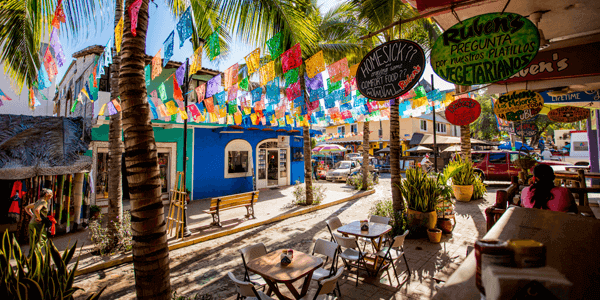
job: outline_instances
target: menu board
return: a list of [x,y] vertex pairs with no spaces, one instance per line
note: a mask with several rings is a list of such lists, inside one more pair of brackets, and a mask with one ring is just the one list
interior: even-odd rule
[[432,48],[431,57],[431,64],[435,73],[446,81],[465,86],[491,83],[506,79],[517,73],[531,62],[538,52],[540,39],[537,27],[525,17],[517,14],[504,12],[506,13],[490,13],[473,17],[458,23],[447,30],[437,39]]
[[449,106],[446,107],[445,114],[446,118],[451,124],[459,126],[467,125],[475,121],[480,116],[481,112],[481,106],[478,101],[470,98],[462,98],[452,102]]
[[416,43],[412,41],[399,39],[385,43],[373,49],[363,58],[358,67],[356,77],[357,87],[360,93],[367,98],[375,100],[387,100],[396,98],[412,89],[419,81],[425,69],[425,56],[422,48]]
[[536,124],[532,123],[523,123],[516,126],[515,134],[518,136],[531,137],[535,136],[538,132],[538,128]]
[[505,94],[501,95],[494,105],[494,112],[497,116],[499,118],[509,121],[518,121],[530,119],[539,113],[543,107],[544,102],[542,96],[536,92],[528,90],[518,90]]
[[555,122],[568,123],[575,122],[587,119],[590,115],[590,111],[587,109],[578,107],[570,106],[566,106],[551,110],[548,114],[548,118],[552,121]]

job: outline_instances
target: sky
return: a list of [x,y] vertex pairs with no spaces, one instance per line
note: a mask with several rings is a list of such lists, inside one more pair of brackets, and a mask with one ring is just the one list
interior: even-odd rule
[[[177,20],[173,17],[164,1],[158,0],[150,2],[149,11],[149,25],[147,37],[146,54],[153,56],[163,47],[163,43],[172,30],[176,30],[176,24]],[[77,40],[69,39],[61,33],[61,42],[67,59],[72,58],[72,54],[85,48],[92,45],[105,45],[110,38],[114,38],[114,14],[104,16],[104,22],[97,22],[96,31],[91,33],[88,38]],[[227,57],[222,57],[220,60],[211,62],[207,57],[203,57],[202,66],[210,69],[223,71],[235,63],[244,63],[244,57],[256,47],[244,43],[239,40],[234,40],[231,46],[230,52]],[[174,52],[172,59],[170,60],[182,62],[193,54],[192,46],[190,41],[186,41],[180,49],[179,44],[179,39],[176,31],[175,33]],[[443,80],[437,76],[428,64],[422,77],[429,82],[431,81],[431,74],[434,74],[434,79],[435,87],[441,90],[454,89],[454,85]],[[318,5],[320,5],[322,11],[326,11],[344,0],[318,0]],[[70,61],[59,68],[59,73],[57,77],[59,82],[68,68]]]

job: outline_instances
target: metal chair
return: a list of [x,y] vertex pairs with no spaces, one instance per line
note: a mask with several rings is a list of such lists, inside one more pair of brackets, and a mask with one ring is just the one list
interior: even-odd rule
[[317,239],[312,253],[313,257],[316,254],[322,255],[326,257],[325,265],[327,263],[328,259],[332,258],[332,264],[330,270],[323,268],[319,268],[315,270],[312,276],[312,280],[320,280],[323,278],[331,276],[335,271],[337,267],[336,264],[337,252],[339,247],[338,243],[326,241],[321,239]]
[[[350,267],[356,267],[356,286],[358,286],[359,269],[361,269],[361,264],[363,265],[362,268],[367,271],[366,267],[366,263],[364,259],[364,255],[360,249],[357,240],[353,237],[345,237],[337,235],[335,237],[337,242],[341,248],[347,248],[338,255],[342,260],[350,273]],[[352,264],[348,262],[353,262]]]
[[318,288],[313,298],[308,295],[300,299],[303,300],[311,299],[314,300],[321,300],[332,299],[328,295],[332,293],[335,295],[336,286],[338,291],[338,295],[341,299],[341,291],[339,290],[339,286],[338,281],[344,271],[344,267],[342,265],[332,277],[327,278],[323,279],[318,282]]
[[334,231],[339,228],[343,226],[343,225],[339,219],[338,217],[334,217],[325,221],[328,229],[331,235],[331,241],[334,242],[335,242],[335,238]]
[[258,243],[244,248],[239,250],[241,254],[244,266],[245,272],[244,276],[244,280],[249,281],[256,285],[263,287],[263,290],[266,286],[266,281],[260,275],[256,274],[250,274],[247,267],[247,262],[248,262],[256,258],[267,254],[266,246],[262,243]]
[[[403,246],[405,239],[409,232],[407,229],[403,234],[395,237],[390,247],[385,247],[377,253],[377,256],[382,257],[384,261],[389,263],[392,267],[398,283],[398,288],[400,285],[400,283],[396,269],[395,264],[401,257],[404,259],[407,269],[408,277],[412,276],[405,256],[405,252]],[[389,264],[386,270],[391,283],[392,281],[389,272]],[[384,264],[381,264],[379,268],[378,273],[380,271]]]
[[236,286],[237,296],[236,300],[243,299],[250,300],[254,300],[263,299],[254,287],[253,283],[252,283],[248,281],[241,281],[236,278],[231,272],[227,272],[230,279],[234,282]]
[[[375,215],[371,215],[368,222],[388,225],[391,219],[392,218],[380,216]],[[364,252],[366,248],[366,244],[371,242],[371,240],[367,238],[362,238],[360,239],[364,242],[363,247],[363,252]],[[388,238],[384,235],[383,240],[384,243],[388,241]],[[376,250],[374,246],[372,244],[374,252]],[[379,242],[379,237],[377,240],[376,238],[376,242]]]

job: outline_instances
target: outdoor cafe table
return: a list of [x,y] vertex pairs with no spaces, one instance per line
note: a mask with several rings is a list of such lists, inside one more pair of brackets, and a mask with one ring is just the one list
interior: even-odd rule
[[[596,255],[600,248],[600,220],[588,217],[544,210],[515,207],[510,207],[483,238],[500,240],[517,239],[532,239],[545,244],[547,253],[546,264],[562,273],[573,285],[569,295],[569,299],[598,299],[598,288],[600,284],[600,255]],[[480,294],[475,284],[475,274],[476,264],[474,250],[469,255],[462,264],[452,275],[433,299],[480,299]]]
[[[285,284],[296,300],[303,297],[307,294],[313,272],[324,264],[321,258],[306,254],[296,250],[293,251],[293,255],[292,262],[286,266],[282,266],[280,262],[282,250],[278,250],[254,259],[247,263],[247,268],[253,272],[262,276],[265,280],[269,287],[269,291],[273,291],[279,299],[292,299],[281,294],[276,283],[281,283]],[[292,284],[303,277],[305,277],[301,292],[297,291]]]
[[[391,225],[369,222],[368,225],[369,229],[366,231],[361,230],[360,221],[355,221],[338,228],[337,231],[345,235],[350,235],[360,237],[369,238],[376,251],[375,254],[380,251],[383,239],[382,236],[391,231],[392,229]],[[373,257],[367,257],[373,261],[373,265],[372,270],[377,270],[379,259],[378,255],[373,255]]]

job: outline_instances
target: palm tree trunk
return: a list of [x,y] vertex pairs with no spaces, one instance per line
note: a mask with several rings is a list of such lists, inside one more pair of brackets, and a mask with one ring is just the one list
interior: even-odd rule
[[369,122],[365,120],[363,124],[363,144],[362,142],[363,149],[363,160],[362,171],[363,175],[362,182],[362,190],[367,190],[368,188],[368,176],[369,172],[368,168],[369,164],[369,143],[370,135]]
[[312,167],[311,164],[311,151],[310,144],[311,146],[310,137],[310,129],[307,125],[303,127],[304,153],[305,180],[306,198],[306,205],[311,205],[313,202],[312,175],[311,170]]
[[[125,159],[131,203],[131,218],[133,242],[133,261],[134,265],[136,294],[138,299],[171,299],[169,256],[166,231],[166,226],[160,188],[160,175],[157,158],[157,152],[153,129],[150,118],[150,108],[148,103],[144,72],[149,0],[143,0],[139,13],[136,37],[131,32],[131,22],[129,14],[125,14],[125,22],[120,65],[119,89],[122,102],[123,116],[122,123],[124,131],[125,149]],[[129,7],[136,0],[126,0],[125,7]]]
[[[470,131],[470,125],[463,125],[459,128],[461,128],[461,155],[463,159],[467,159],[470,160],[471,158],[471,144],[470,140],[471,136]],[[461,86],[455,85],[455,89],[457,93],[461,93],[466,92],[470,90],[470,86]]]
[[399,163],[400,157],[400,153],[399,120],[399,104],[397,99],[393,99],[393,103],[390,107],[390,165],[391,179],[392,199],[392,203],[394,211],[401,214],[404,210],[404,203],[399,187],[401,180],[400,167]]
[[[121,137],[122,130],[121,117],[121,112],[110,116],[109,129],[109,133],[108,190],[109,203],[107,218],[108,216],[108,233],[111,240],[110,248],[114,247],[117,243],[117,224],[121,224],[123,211],[122,202],[122,175],[121,170],[123,145]],[[115,49],[112,49],[113,62],[110,68],[110,75],[111,99],[117,99],[119,96],[119,78],[120,58]],[[122,1],[116,1],[114,22],[116,27],[123,13]]]

